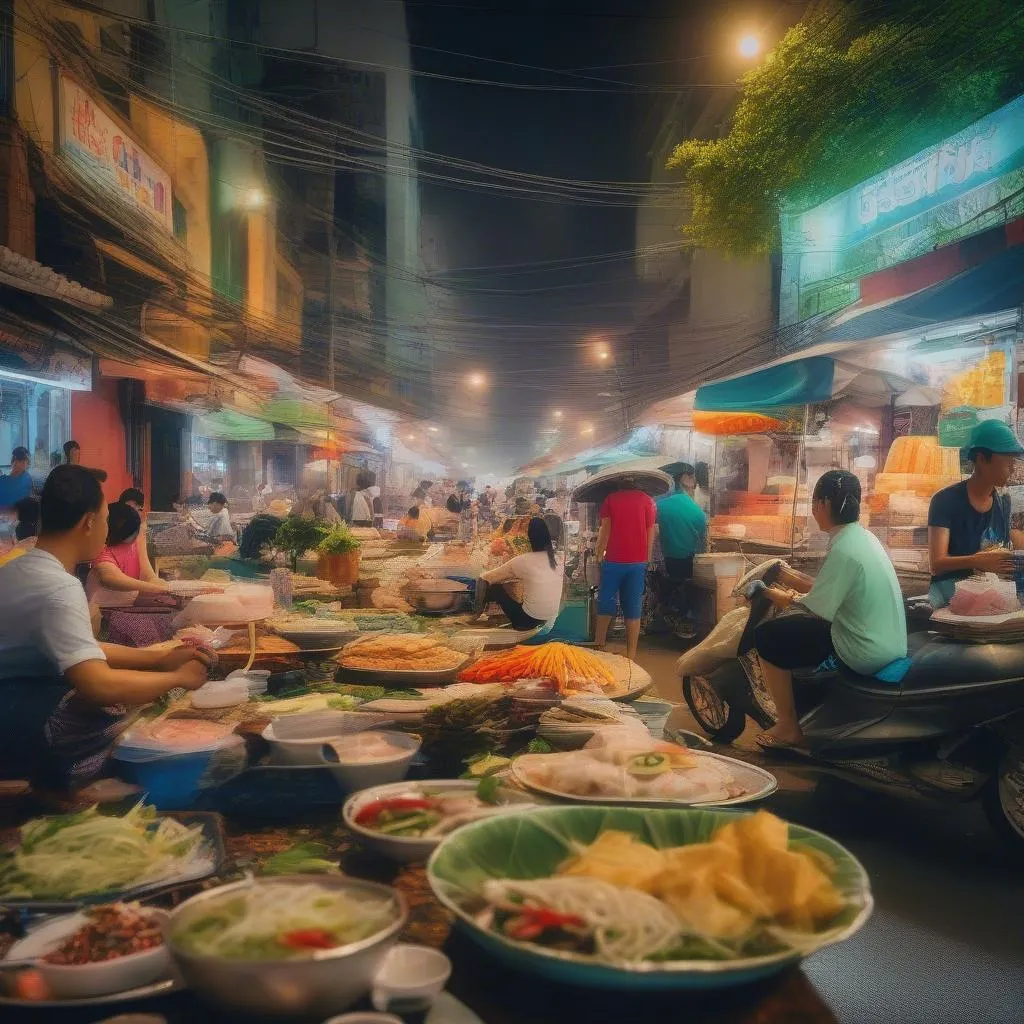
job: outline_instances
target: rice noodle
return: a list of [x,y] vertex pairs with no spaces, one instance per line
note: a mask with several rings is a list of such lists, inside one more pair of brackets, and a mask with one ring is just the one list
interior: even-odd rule
[[667,905],[649,894],[634,889],[618,887],[593,878],[550,878],[533,880],[492,880],[483,885],[483,894],[490,903],[505,906],[517,896],[525,902],[580,917],[593,929],[596,951],[601,958],[610,961],[635,962],[645,960],[679,942],[682,929],[680,920]]

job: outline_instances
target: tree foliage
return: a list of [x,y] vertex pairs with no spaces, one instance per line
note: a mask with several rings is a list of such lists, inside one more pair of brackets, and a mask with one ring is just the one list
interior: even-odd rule
[[780,206],[806,209],[952,134],[1024,91],[1024,2],[1020,0],[908,0],[898,5],[879,5],[876,0],[845,3],[832,2],[816,5],[780,42],[773,52],[742,80],[743,91],[729,132],[722,140],[685,140],[675,149],[669,166],[680,169],[691,194],[692,218],[686,230],[695,244],[743,255],[766,253],[777,246]]

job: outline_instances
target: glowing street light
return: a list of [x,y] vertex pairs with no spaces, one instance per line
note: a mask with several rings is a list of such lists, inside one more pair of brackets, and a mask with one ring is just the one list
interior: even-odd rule
[[266,197],[263,191],[258,188],[251,188],[246,193],[244,198],[245,206],[249,209],[254,210],[263,207],[266,201]]
[[555,409],[552,414],[555,420],[561,420],[563,416],[563,411],[560,409]]
[[487,385],[487,378],[482,372],[473,372],[468,376],[467,380],[470,386],[474,388],[481,388]]
[[430,426],[429,428],[428,426],[428,431],[432,433],[437,433],[439,430],[439,428],[435,426]]
[[758,36],[752,33],[747,33],[741,37],[738,43],[738,50],[741,56],[747,59],[755,58],[761,52],[761,41]]
[[590,435],[594,433],[594,428],[592,424],[584,424],[582,427],[580,432],[582,436]]

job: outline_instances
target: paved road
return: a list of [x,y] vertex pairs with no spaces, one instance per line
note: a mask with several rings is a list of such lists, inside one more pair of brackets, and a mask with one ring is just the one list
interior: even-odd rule
[[[829,779],[819,784],[808,773],[780,770],[780,791],[767,806],[788,819],[830,834],[857,855],[871,875],[876,911],[864,930],[850,942],[816,955],[804,969],[842,1024],[1020,1024],[1024,1019],[1024,861],[1012,859],[991,832],[980,807],[906,803]],[[639,660],[656,679],[660,694],[671,701],[682,700],[673,669],[678,652],[667,645],[646,640]],[[696,729],[684,706],[672,718],[673,724]],[[739,746],[750,746],[755,729],[747,731]]]

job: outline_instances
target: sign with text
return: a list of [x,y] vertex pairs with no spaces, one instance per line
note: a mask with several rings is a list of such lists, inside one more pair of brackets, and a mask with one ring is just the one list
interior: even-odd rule
[[955,135],[810,210],[782,214],[783,267],[780,300],[780,324],[789,325],[819,314],[832,312],[860,299],[859,279],[1002,224],[1024,214],[1024,99],[1023,95]]
[[126,202],[142,210],[168,232],[173,232],[172,205],[172,184],[170,176],[149,157],[117,122],[75,81],[64,73],[59,73],[60,115],[60,149],[84,179],[95,183],[106,192],[123,196]]

